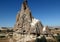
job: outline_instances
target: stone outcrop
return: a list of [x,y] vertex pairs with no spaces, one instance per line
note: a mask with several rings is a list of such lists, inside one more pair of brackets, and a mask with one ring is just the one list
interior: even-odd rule
[[32,16],[30,11],[27,5],[27,1],[23,2],[21,10],[17,15],[16,19],[16,23],[14,27],[14,31],[21,29],[20,31],[22,32],[25,31],[27,33],[29,31],[31,20],[32,22]]
[[44,34],[51,34],[50,30],[49,30],[48,26],[44,26],[44,28],[43,28],[41,33]]
[[[42,23],[37,19],[35,19],[32,15],[30,10],[27,4],[27,0],[26,0],[22,3],[22,7],[20,11],[17,15],[16,20],[16,25],[15,23],[14,27],[13,31],[14,29],[13,38],[17,40],[22,39],[23,39],[22,35],[28,35],[23,37],[25,38],[32,34],[36,34],[34,35],[39,34],[40,36],[40,32],[42,31],[40,31],[43,27]],[[33,38],[33,35],[32,36]],[[31,38],[31,40],[32,40],[32,39]]]
[[30,31],[31,33],[32,31],[33,30],[37,28],[38,28],[38,29],[38,33],[40,30],[39,29],[42,28],[43,28],[43,26],[39,20],[34,18],[33,16],[32,18],[31,12],[27,4],[27,1],[24,1],[22,5],[21,11],[17,14],[16,21],[16,23],[14,27],[14,31],[16,31],[20,30],[18,31],[22,33],[24,31],[26,33]]

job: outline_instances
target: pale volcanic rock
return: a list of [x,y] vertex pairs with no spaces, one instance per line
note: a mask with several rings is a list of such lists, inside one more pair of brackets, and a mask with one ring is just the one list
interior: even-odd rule
[[[14,26],[14,27],[13,31],[14,29],[13,37],[16,41],[17,39],[17,42],[22,41],[23,42],[23,38],[25,41],[25,39],[30,40],[33,40],[33,37],[37,38],[36,37],[35,35],[30,35],[34,33],[37,34],[35,33],[40,34],[41,31],[40,31],[43,27],[42,23],[40,23],[42,22],[37,19],[33,17],[32,18],[31,12],[27,4],[27,1],[24,1],[22,5],[22,7],[20,11],[18,13],[16,18],[16,22]],[[25,36],[21,36],[24,35],[25,35]],[[26,36],[26,35],[27,35],[28,36]],[[28,39],[28,38],[29,38],[30,39]],[[34,38],[34,40],[35,40],[35,39]]]
[[49,30],[48,26],[44,26],[42,30],[42,34],[51,34],[50,30]]

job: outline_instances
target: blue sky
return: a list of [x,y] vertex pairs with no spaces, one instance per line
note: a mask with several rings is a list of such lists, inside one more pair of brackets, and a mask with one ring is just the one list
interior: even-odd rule
[[[60,26],[60,0],[28,0],[28,4],[33,16],[38,19],[42,22],[42,24],[46,26],[46,25],[51,26]],[[23,0],[0,0],[0,27],[3,27],[1,26],[6,27],[13,27],[16,21],[16,16],[18,12],[21,8],[21,3],[22,5]]]

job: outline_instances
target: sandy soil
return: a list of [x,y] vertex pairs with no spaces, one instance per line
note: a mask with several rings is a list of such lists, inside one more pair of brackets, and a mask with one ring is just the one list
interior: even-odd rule
[[9,38],[5,39],[0,39],[0,42],[17,42],[11,38],[7,39]]

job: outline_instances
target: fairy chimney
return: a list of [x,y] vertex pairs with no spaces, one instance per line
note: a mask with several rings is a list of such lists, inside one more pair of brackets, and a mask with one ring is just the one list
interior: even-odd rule
[[[35,33],[39,32],[37,33],[40,33],[40,29],[44,27],[43,26],[41,22],[37,19],[36,20],[33,16],[32,18],[32,15],[27,3],[27,0],[24,0],[24,2],[22,4],[21,10],[20,11],[17,15],[16,19],[16,23],[13,30],[16,31],[21,32],[19,33],[24,33],[22,32],[27,33]],[[37,31],[37,32],[36,32],[36,31]]]

